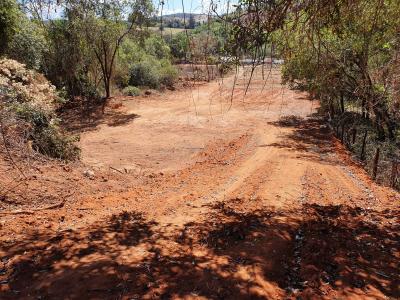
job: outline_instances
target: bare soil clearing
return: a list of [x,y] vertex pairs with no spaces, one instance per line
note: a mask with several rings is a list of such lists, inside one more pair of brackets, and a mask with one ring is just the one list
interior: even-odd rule
[[[1,209],[0,299],[333,299],[396,299],[400,297],[399,195],[391,189],[375,185],[332,136],[329,129],[315,115],[318,103],[309,100],[306,94],[290,90],[280,85],[279,70],[273,69],[265,85],[260,72],[255,75],[246,96],[247,72],[240,73],[238,77],[198,85],[192,89],[185,89],[135,98],[118,98],[111,103],[105,118],[93,127],[85,127],[81,140],[83,162],[95,171],[95,178],[90,179],[80,174],[87,167],[77,166],[70,172],[63,173],[67,186],[78,193],[59,208],[39,210],[33,214],[4,214],[12,208],[5,206]],[[67,184],[73,176],[78,179],[74,185]],[[57,168],[44,174],[61,173]],[[236,85],[231,97],[233,81]]]

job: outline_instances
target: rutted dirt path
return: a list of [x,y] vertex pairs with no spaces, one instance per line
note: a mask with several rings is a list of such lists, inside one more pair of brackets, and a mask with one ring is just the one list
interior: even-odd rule
[[201,85],[191,90],[170,91],[164,94],[125,100],[118,116],[82,134],[83,161],[96,170],[113,168],[131,177],[133,187],[125,191],[104,193],[100,185],[101,195],[75,199],[60,209],[39,212],[34,215],[8,216],[2,220],[0,280],[0,298],[9,299],[296,299],[384,299],[400,297],[399,284],[399,195],[390,189],[378,186],[352,161],[321,120],[314,116],[317,104],[309,100],[306,94],[290,90],[280,85],[279,70],[273,69],[265,85],[258,72],[250,85],[248,94],[244,96],[247,80],[243,72],[239,77],[231,99],[233,78]]

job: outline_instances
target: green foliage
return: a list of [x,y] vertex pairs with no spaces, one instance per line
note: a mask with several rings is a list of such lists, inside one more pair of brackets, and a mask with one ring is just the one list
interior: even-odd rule
[[169,47],[162,38],[158,35],[153,34],[144,41],[144,47],[145,53],[146,53],[155,57],[159,59],[163,59],[171,57],[170,56],[170,49]]
[[47,156],[60,159],[67,160],[78,158],[80,151],[78,147],[73,144],[77,141],[77,137],[69,137],[62,134],[58,126],[58,121],[54,116],[39,108],[31,105],[30,103],[21,103],[10,106],[10,111],[15,113],[17,119],[24,121],[31,129],[26,137],[28,140],[32,141],[32,148],[37,151]]
[[23,65],[13,60],[3,58],[0,62],[0,119],[3,132],[6,143],[16,148],[31,143],[33,149],[48,156],[61,159],[73,159],[77,158],[79,154],[79,150],[73,143],[76,139],[63,135],[58,126],[58,121],[55,115],[55,110],[58,105],[60,96],[56,92],[54,87],[40,74],[31,70],[27,70]]
[[0,55],[3,55],[5,53],[12,38],[18,31],[19,27],[19,22],[22,16],[16,0],[2,0],[0,3]]
[[[399,2],[374,0],[372,1],[359,0],[346,3],[341,3],[334,7],[328,6],[317,13],[315,7],[311,6],[305,11],[304,19],[297,20],[289,15],[289,20],[286,27],[279,31],[275,37],[275,41],[285,62],[283,69],[283,80],[295,86],[309,91],[321,101],[322,108],[333,117],[336,113],[344,113],[346,107],[350,106],[358,111],[364,118],[373,120],[377,133],[377,138],[381,141],[388,137],[392,140],[396,139],[396,128],[400,118],[393,106],[400,101],[399,94],[393,93],[396,88],[397,59],[400,47],[400,40],[398,35],[400,6]],[[307,14],[318,16],[311,23],[307,23]],[[302,27],[298,25],[299,21],[304,22]]]
[[[132,0],[128,1],[122,0],[115,0],[106,2],[88,1],[90,5],[72,2],[72,8],[76,10],[80,13],[77,18],[80,22],[81,30],[85,35],[89,48],[93,53],[99,65],[102,77],[102,80],[106,98],[111,97],[111,83],[114,73],[115,64],[119,48],[128,34],[133,34],[134,30],[146,23],[152,13],[153,9],[152,2],[148,0]],[[125,21],[126,11],[129,11],[128,22]]]
[[127,87],[129,85],[130,75],[130,69],[132,66],[133,62],[137,62],[140,61],[145,53],[143,49],[140,44],[136,42],[129,38],[124,40],[118,52],[118,57],[115,72],[115,77],[114,75],[116,85],[121,88]]
[[80,96],[87,99],[94,100],[98,99],[99,95],[97,87],[96,80],[97,68],[94,56],[88,45],[87,41],[81,31],[80,21],[74,19],[72,11],[68,20],[54,20],[47,25],[46,30],[46,38],[48,42],[48,46],[43,64],[43,68],[46,75],[59,89],[64,88],[70,98]]
[[168,86],[172,86],[177,79],[178,73],[176,69],[170,62],[170,49],[163,39],[155,35],[151,35],[142,42],[143,43],[136,42],[131,39],[126,39],[122,45],[119,51],[116,73],[116,82],[121,87],[126,87],[127,85],[138,86],[145,86],[153,88],[158,88],[162,85]]
[[123,89],[123,94],[129,96],[139,96],[140,94],[140,89],[134,86],[127,86],[127,87]]
[[160,83],[168,87],[172,87],[176,80],[178,76],[178,72],[176,68],[172,65],[170,61],[166,59],[164,59],[160,61],[159,73],[160,71]]
[[129,85],[140,86],[145,86],[153,88],[158,88],[162,85],[168,86],[172,86],[176,79],[178,74],[176,68],[172,66],[169,60],[165,59],[158,60],[152,56],[145,55],[140,62],[134,64],[131,69]]
[[189,48],[189,40],[185,32],[181,32],[171,37],[167,36],[167,38],[166,39],[170,47],[172,56],[177,59],[182,60],[186,60],[188,56]]
[[221,22],[214,20],[197,27],[189,32],[182,32],[171,37],[165,37],[171,49],[172,56],[177,59],[186,61],[189,60],[193,62],[206,63],[213,63],[219,60],[220,57],[228,54],[226,47],[227,46],[226,42],[229,35],[228,27]]
[[130,71],[130,77],[129,84],[137,86],[146,86],[154,88],[158,88],[160,83],[160,79],[159,68],[157,67],[158,61],[154,57],[150,56],[145,56],[142,60],[137,63],[133,64],[133,65]]
[[43,67],[44,63],[44,56],[48,48],[48,45],[44,35],[43,31],[35,22],[31,21],[26,18],[21,18],[20,30],[14,35],[10,42],[9,47],[7,51],[9,57],[21,62],[25,64],[29,68],[39,70]]

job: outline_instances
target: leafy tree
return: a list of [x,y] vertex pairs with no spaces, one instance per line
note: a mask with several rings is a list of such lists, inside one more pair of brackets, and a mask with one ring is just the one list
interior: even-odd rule
[[[118,51],[125,37],[132,32],[139,26],[148,20],[152,11],[152,4],[146,0],[122,1],[115,0],[106,2],[94,0],[87,5],[83,5],[73,6],[72,8],[77,10],[83,14],[79,16],[84,34],[85,34],[89,46],[94,53],[101,69],[106,99],[111,96],[111,83]],[[128,24],[125,20],[125,11],[129,11]]]
[[144,40],[144,49],[146,53],[161,59],[170,57],[170,52],[171,52],[169,47],[165,42],[159,35],[154,35],[154,34]]
[[44,62],[44,67],[47,77],[59,88],[65,88],[70,97],[82,96],[86,99],[94,100],[98,98],[97,89],[98,83],[101,78],[101,74],[98,70],[98,64],[94,55],[89,46],[84,34],[81,30],[81,22],[75,18],[72,11],[66,11],[66,19],[61,19],[53,20],[47,24],[45,28],[47,40],[49,44]]
[[187,60],[189,49],[189,40],[185,32],[181,32],[169,38],[168,36],[166,37],[170,47],[172,56],[180,60]]
[[279,53],[284,59],[284,79],[288,82],[306,89],[320,99],[322,105],[332,116],[344,113],[348,104],[360,109],[362,117],[366,120],[373,122],[377,132],[378,139],[382,141],[387,137],[393,141],[396,137],[396,132],[398,120],[391,106],[397,102],[398,94],[393,92],[395,82],[389,70],[399,52],[399,27],[400,2],[396,1],[372,0],[337,1],[307,0],[298,1],[282,0],[272,1],[244,0],[239,2],[238,9],[233,13],[225,17],[232,27],[230,43],[233,55],[250,54],[255,64],[265,55],[265,46],[273,42],[278,45]]
[[38,70],[43,69],[44,65],[44,56],[49,46],[45,37],[43,29],[34,22],[29,20],[29,19],[25,17],[20,19],[20,30],[15,33],[10,42],[8,46],[7,53],[9,57],[14,59],[25,64],[29,68]]
[[[42,25],[49,33],[48,38],[51,42],[50,53],[51,58],[47,63],[47,72],[52,80],[59,83],[66,83],[73,96],[77,90],[94,90],[90,86],[97,88],[99,78],[102,83],[106,99],[111,96],[111,87],[118,50],[126,37],[136,33],[140,33],[139,27],[148,21],[153,11],[152,3],[148,0],[85,0],[81,1],[69,0],[26,0],[26,8],[32,16],[41,21]],[[43,12],[55,6],[63,13],[63,18],[56,20],[51,18],[47,20]],[[61,65],[62,72],[57,71],[56,65]],[[69,65],[73,67],[68,70],[63,67]],[[82,88],[78,88],[80,83],[84,83]]]
[[3,55],[6,51],[13,36],[18,32],[19,26],[19,21],[21,17],[21,12],[17,3],[15,0],[2,0],[0,3],[0,55]]

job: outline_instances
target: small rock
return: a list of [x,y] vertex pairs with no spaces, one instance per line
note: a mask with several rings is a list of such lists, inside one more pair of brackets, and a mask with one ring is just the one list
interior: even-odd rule
[[84,176],[87,177],[92,180],[94,179],[95,175],[94,171],[87,169],[89,170],[85,170],[83,173]]

